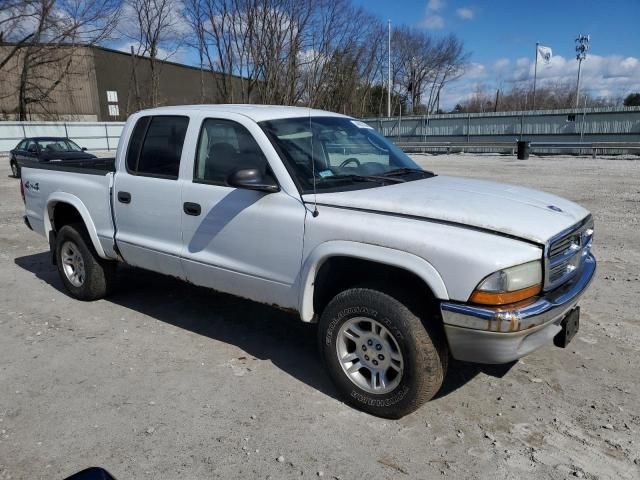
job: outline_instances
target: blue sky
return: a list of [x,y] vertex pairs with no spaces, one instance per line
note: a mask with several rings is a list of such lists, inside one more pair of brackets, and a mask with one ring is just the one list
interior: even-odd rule
[[535,1],[507,0],[352,0],[385,20],[390,19],[394,25],[404,24],[426,30],[435,35],[454,33],[463,39],[468,50],[472,53],[470,70],[464,78],[448,88],[447,107],[480,85],[494,89],[499,83],[506,87],[512,82],[527,81],[532,74],[536,40],[553,48],[554,58],[550,67],[538,68],[539,82],[575,79],[576,70],[574,37],[579,33],[590,34],[592,41],[588,59],[583,63],[585,87],[594,96],[619,96],[640,89],[640,0],[541,0]]
[[[577,76],[574,39],[577,34],[591,34],[591,48],[582,67],[581,91],[596,97],[622,98],[632,92],[640,92],[640,0],[379,0],[350,0],[385,21],[389,18],[394,26],[405,25],[426,31],[435,36],[454,33],[464,41],[467,51],[471,53],[470,62],[462,78],[446,85],[441,94],[441,107],[447,111],[479,90],[494,93],[496,88],[506,89],[531,82],[533,78],[536,41],[553,49],[553,57],[549,66],[538,65],[538,86],[566,83],[573,85]],[[174,61],[198,64],[195,52],[183,48],[169,53],[161,49],[161,56],[166,53]],[[124,36],[110,43],[114,47],[129,51],[129,46],[136,42]],[[125,15],[123,31],[131,30],[132,15]],[[176,22],[189,32],[191,28],[183,22]]]
[[[574,50],[574,36],[579,33],[589,33],[592,37],[592,51],[601,55],[616,54],[627,56],[640,56],[640,0],[556,0],[522,1],[514,0],[468,1],[446,0],[434,3],[441,4],[442,8],[432,13],[427,11],[428,0],[352,0],[386,20],[390,19],[393,24],[404,24],[424,29],[423,22],[430,15],[440,16],[443,21],[443,28],[426,28],[433,33],[438,34],[453,32],[464,40],[467,47],[473,54],[473,61],[485,63],[504,57],[516,58],[533,54],[536,41],[549,45],[559,54],[566,56],[572,55]],[[472,18],[464,19],[457,14],[457,9],[470,9]]]

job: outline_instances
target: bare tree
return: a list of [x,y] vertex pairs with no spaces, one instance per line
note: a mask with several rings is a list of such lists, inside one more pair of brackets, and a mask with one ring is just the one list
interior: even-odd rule
[[383,26],[379,20],[361,8],[355,8],[347,1],[320,4],[324,9],[317,12],[311,35],[310,62],[306,69],[308,76],[304,83],[307,87],[309,105],[355,114],[361,113],[367,97],[381,70],[381,48],[384,42]]
[[11,41],[12,43],[11,48],[0,57],[0,70],[17,54],[19,50],[35,33],[27,27],[32,20],[35,10],[33,7],[35,1],[31,0],[5,0],[0,6],[0,44]]
[[380,81],[383,60],[384,28],[379,20],[361,8],[354,7],[349,0],[187,0],[185,12],[196,38],[191,43],[198,51],[199,57],[214,76],[222,101],[262,102],[276,104],[301,104],[358,114],[364,112],[372,87]]
[[[533,92],[533,85],[529,82],[513,85],[509,89],[501,91],[498,96],[494,89],[490,89],[485,85],[476,86],[474,92],[466,101],[462,102],[455,107],[454,112],[461,112],[518,111],[530,109]],[[538,85],[536,92],[536,109],[544,110],[573,108],[575,103],[575,83],[563,81],[552,83],[546,82],[542,86]],[[594,97],[587,92],[581,101],[581,106],[592,107],[599,107],[616,105],[616,99],[611,99]],[[499,99],[498,104],[494,103]]]
[[447,83],[461,76],[468,59],[468,55],[464,50],[463,42],[454,35],[436,39],[426,32],[405,27],[400,27],[394,30],[392,37],[392,68],[393,84],[398,90],[398,94],[408,100],[414,113],[419,113],[422,109],[430,112],[437,110],[440,92]]
[[442,90],[446,84],[460,78],[464,73],[468,63],[469,58],[469,54],[464,51],[463,42],[454,35],[449,35],[438,42],[435,55],[437,68],[433,72],[431,76],[431,86],[429,98],[427,104],[427,112],[440,111],[440,95]]
[[179,49],[183,42],[183,18],[181,14],[181,3],[177,0],[125,0],[128,14],[132,15],[133,19],[124,23],[123,34],[131,39],[135,44],[134,49],[135,55],[149,58],[150,76],[150,88],[143,105],[139,105],[138,109],[144,106],[154,107],[162,103],[159,97],[161,68],[160,56],[163,49],[162,60],[167,60]]

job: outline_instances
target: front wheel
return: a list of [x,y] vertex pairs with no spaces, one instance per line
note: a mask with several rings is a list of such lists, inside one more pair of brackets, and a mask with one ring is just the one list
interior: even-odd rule
[[339,293],[327,306],[320,319],[318,332],[321,352],[331,378],[346,401],[357,408],[377,416],[389,418],[399,418],[415,410],[434,396],[441,387],[446,370],[448,357],[446,345],[435,325],[423,324],[420,318],[394,297],[373,289],[355,288]]
[[74,297],[81,300],[94,300],[105,297],[111,290],[115,273],[115,264],[100,258],[95,251],[84,226],[80,224],[64,225],[57,234],[55,255],[59,274],[68,292]]

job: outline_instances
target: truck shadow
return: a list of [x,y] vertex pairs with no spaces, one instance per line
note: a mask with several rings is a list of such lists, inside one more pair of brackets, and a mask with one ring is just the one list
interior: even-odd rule
[[[118,272],[116,289],[104,302],[116,304],[172,325],[212,339],[236,346],[257,359],[270,361],[286,373],[329,396],[339,398],[329,378],[323,369],[317,350],[315,325],[303,323],[298,317],[275,308],[189,284],[181,280],[144,270],[128,267],[121,267]],[[436,398],[446,396],[464,385],[481,372],[496,377],[502,377],[511,366],[488,366],[459,362],[451,360],[448,374]],[[58,275],[56,267],[51,264],[49,252],[35,254],[16,258],[15,264],[66,295],[66,291]]]

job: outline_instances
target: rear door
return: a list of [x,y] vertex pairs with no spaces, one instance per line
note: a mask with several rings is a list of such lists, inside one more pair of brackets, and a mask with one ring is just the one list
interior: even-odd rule
[[133,128],[128,144],[125,161],[119,165],[114,184],[114,211],[116,223],[116,242],[125,261],[133,265],[174,276],[184,278],[180,259],[182,206],[179,170],[189,118],[185,116],[167,115],[141,116]]

